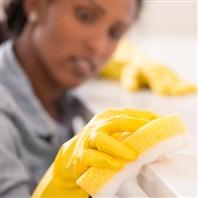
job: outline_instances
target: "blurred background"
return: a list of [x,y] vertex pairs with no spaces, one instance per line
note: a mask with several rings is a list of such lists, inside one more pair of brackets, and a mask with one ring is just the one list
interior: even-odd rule
[[196,0],[145,0],[141,15],[136,26],[130,31],[129,36],[131,40],[135,40],[139,47],[151,56],[158,59],[175,70],[180,74],[187,79],[193,81],[195,84],[197,77],[197,48],[198,22],[197,18],[198,4]]

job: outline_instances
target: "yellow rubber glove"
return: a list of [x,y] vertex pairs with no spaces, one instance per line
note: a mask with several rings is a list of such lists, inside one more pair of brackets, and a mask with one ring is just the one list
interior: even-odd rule
[[144,63],[143,60],[137,65],[129,65],[125,67],[122,71],[121,78],[121,83],[123,87],[130,91],[137,91],[143,88],[148,88],[154,92],[155,93],[161,95],[184,95],[192,93],[197,92],[197,87],[190,84],[179,78],[178,75],[169,69],[169,68],[159,64],[151,62],[148,61]]
[[135,131],[142,126],[146,124],[149,120],[154,119],[158,116],[150,112],[127,109],[119,109],[115,110],[108,110],[96,115],[76,136],[62,146],[54,162],[42,179],[32,196],[34,198],[56,198],[60,197],[69,198],[87,198],[88,194],[75,183],[81,175],[90,167],[107,168],[117,170],[121,169],[125,162],[135,160],[138,154],[132,149],[114,137],[116,132],[124,132],[128,131],[128,135]]
[[112,79],[116,80],[120,80],[122,86],[129,91],[138,91],[146,87],[153,91],[154,93],[162,95],[183,95],[197,92],[197,87],[192,85],[189,83],[181,79],[177,74],[167,67],[158,62],[153,60],[147,56],[136,47],[131,44],[125,37],[119,44],[117,49],[111,60],[106,65],[101,73],[101,76]]
[[118,197],[115,195],[120,195],[120,197],[137,197],[139,194],[139,197],[147,197],[138,184],[137,177],[141,170],[143,166],[155,161],[163,157],[164,155],[176,152],[182,149],[188,145],[189,141],[189,137],[185,131],[185,127],[179,116],[176,114],[166,116],[162,116],[153,120],[151,120],[146,124],[138,129],[133,133],[128,136],[126,134],[125,138],[122,131],[117,137],[120,141],[121,140],[139,153],[138,158],[131,162],[127,163],[125,167],[118,171],[106,168],[97,168],[91,167],[79,178],[77,182],[81,187],[87,191],[95,198],[99,198]]

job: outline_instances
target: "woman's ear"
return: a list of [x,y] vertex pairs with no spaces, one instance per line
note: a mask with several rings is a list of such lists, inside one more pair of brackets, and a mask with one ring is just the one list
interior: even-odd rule
[[47,4],[48,3],[47,0],[25,0],[24,2],[23,0],[24,11],[27,17],[28,22],[32,23],[36,23],[44,17],[42,16],[45,16]]

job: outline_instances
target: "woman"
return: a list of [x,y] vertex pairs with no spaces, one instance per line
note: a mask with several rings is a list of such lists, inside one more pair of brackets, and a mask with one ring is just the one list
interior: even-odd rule
[[[100,137],[100,144],[104,145],[104,138],[113,142],[114,147],[106,141],[107,147],[112,147],[113,151],[109,152],[103,148],[99,149],[94,147],[89,153],[81,148],[77,149],[76,145],[82,143],[87,133],[84,127],[80,134],[68,141],[74,134],[72,122],[76,116],[80,116],[86,123],[92,115],[85,106],[76,98],[70,94],[70,90],[78,86],[97,73],[113,53],[119,40],[133,23],[139,12],[141,5],[141,0],[130,1],[82,0],[69,1],[65,0],[11,0],[7,8],[7,25],[10,39],[1,45],[2,58],[1,63],[1,130],[1,177],[0,181],[1,185],[0,193],[2,197],[29,197],[32,193],[42,176],[54,159],[61,145],[66,142],[61,148],[55,161],[38,187],[35,196],[40,197],[44,196],[55,197],[87,197],[86,193],[76,185],[77,178],[90,166],[109,167],[116,168],[121,166],[116,157],[120,157],[129,161],[128,153],[133,152],[119,141],[115,142],[110,136]],[[67,165],[67,170],[60,172],[60,164]],[[88,126],[93,126],[98,121],[92,120]]]

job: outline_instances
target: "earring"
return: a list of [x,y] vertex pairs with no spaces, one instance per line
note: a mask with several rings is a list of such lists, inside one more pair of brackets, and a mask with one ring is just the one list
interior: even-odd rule
[[33,23],[34,23],[38,20],[38,16],[36,12],[33,12],[29,15],[28,20]]

